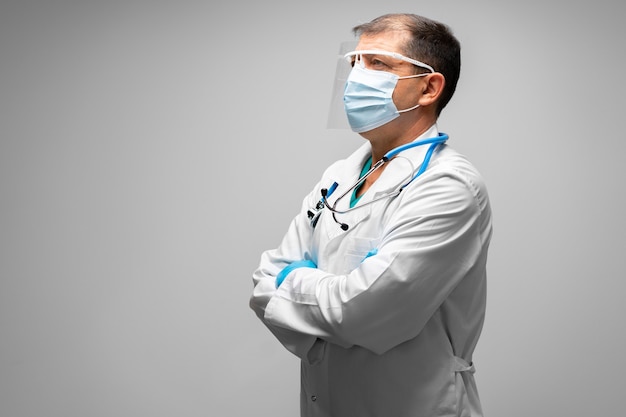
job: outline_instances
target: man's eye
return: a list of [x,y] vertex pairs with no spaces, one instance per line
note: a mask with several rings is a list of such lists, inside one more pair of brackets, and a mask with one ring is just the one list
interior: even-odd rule
[[388,65],[382,61],[377,59],[373,59],[371,62],[371,65],[374,67],[388,67]]

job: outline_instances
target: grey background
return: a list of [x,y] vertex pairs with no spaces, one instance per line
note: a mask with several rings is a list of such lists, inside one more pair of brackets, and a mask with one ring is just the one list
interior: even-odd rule
[[329,163],[350,153],[363,139],[347,131],[325,129],[338,43],[351,39],[350,27],[387,12],[410,11],[450,24],[463,44],[463,71],[457,94],[440,121],[440,129],[451,134],[451,145],[469,156],[488,181],[495,217],[495,233],[490,256],[488,318],[476,354],[477,380],[486,416],[619,415],[623,408],[624,376],[624,231],[624,41],[623,6],[617,1],[358,1],[54,1],[3,0],[0,9],[0,416],[115,416],[298,415],[298,361],[276,342],[247,307],[252,275],[261,251],[276,245],[304,195]]

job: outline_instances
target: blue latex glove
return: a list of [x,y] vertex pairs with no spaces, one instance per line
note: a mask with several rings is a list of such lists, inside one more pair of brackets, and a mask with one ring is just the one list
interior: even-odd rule
[[293,262],[281,270],[276,277],[275,285],[277,289],[279,287],[290,272],[298,268],[306,267],[307,268],[317,268],[317,265],[313,261],[309,260],[303,260],[299,261]]
[[363,260],[363,261],[368,258],[368,257],[373,256],[377,254],[378,250],[376,247],[368,252]]

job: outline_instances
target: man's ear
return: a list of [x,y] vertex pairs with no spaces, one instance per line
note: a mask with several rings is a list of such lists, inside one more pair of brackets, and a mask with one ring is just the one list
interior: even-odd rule
[[442,93],[445,85],[445,79],[443,74],[436,72],[423,77],[423,84],[421,82],[422,94],[419,100],[420,106],[426,106],[430,105],[434,103],[438,100]]

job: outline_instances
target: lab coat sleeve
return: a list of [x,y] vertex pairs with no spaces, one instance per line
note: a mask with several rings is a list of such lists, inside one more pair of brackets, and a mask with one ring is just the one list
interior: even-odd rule
[[253,273],[253,292],[249,302],[250,306],[259,318],[279,341],[291,352],[307,362],[315,362],[315,358],[311,351],[317,340],[315,336],[282,326],[277,326],[265,320],[265,312],[267,304],[275,294],[277,289],[275,283],[277,274],[286,266],[294,261],[309,260],[316,261],[311,251],[311,229],[308,218],[304,214],[307,208],[315,205],[315,194],[313,190],[303,201],[303,210],[292,221],[279,246],[275,249],[266,251],[262,254],[259,266]]
[[347,275],[333,275],[323,271],[302,269],[294,271],[272,297],[266,307],[265,320],[272,325],[315,336],[343,347],[360,346],[379,354],[417,336],[434,313],[464,277],[484,259],[486,237],[490,232],[485,188],[461,173],[448,169],[432,168],[416,186],[404,191],[397,209],[383,215],[384,232],[377,254],[364,260],[359,267]]

